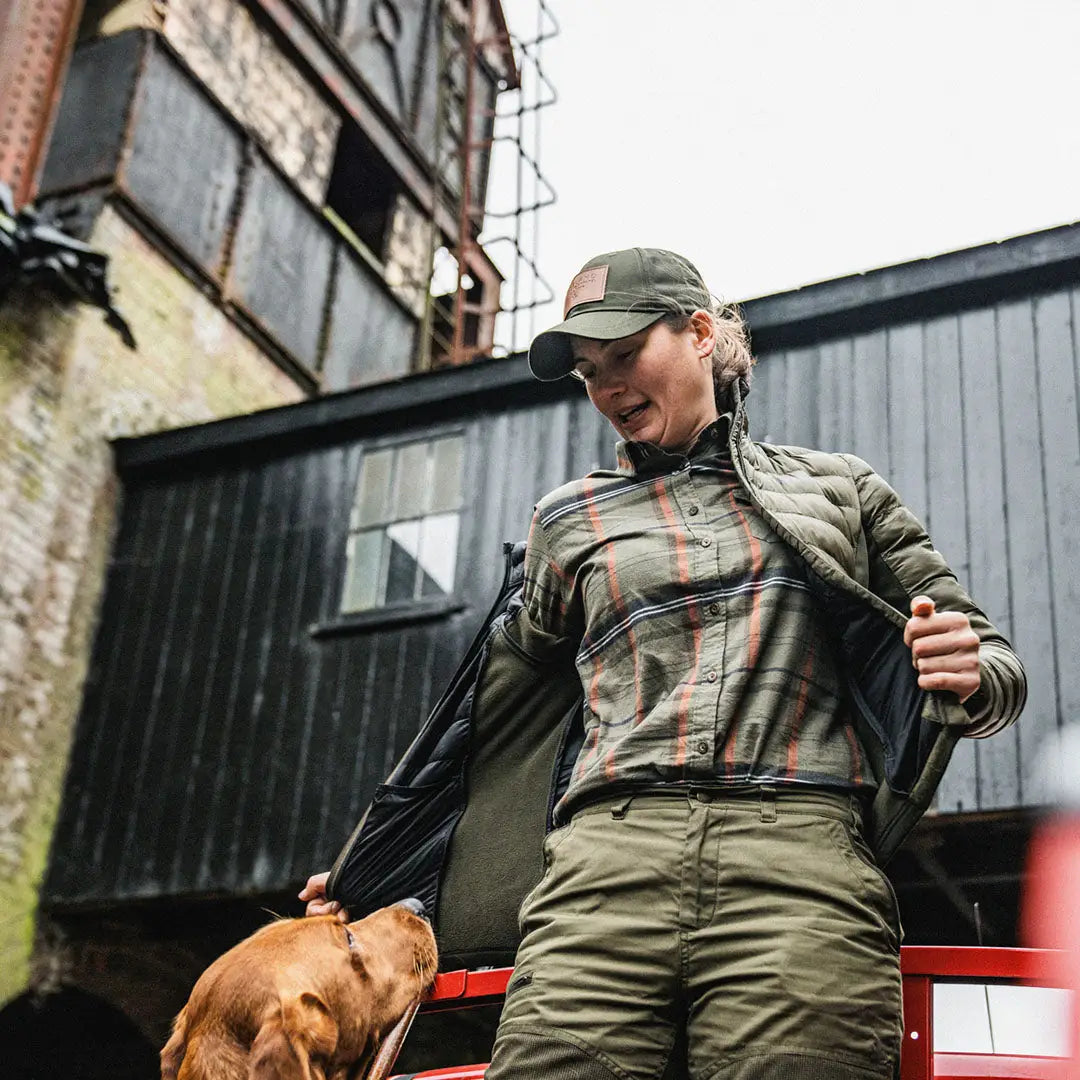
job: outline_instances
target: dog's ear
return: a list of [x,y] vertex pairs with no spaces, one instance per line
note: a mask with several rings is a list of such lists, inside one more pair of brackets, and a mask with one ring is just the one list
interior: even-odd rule
[[171,1036],[160,1053],[161,1080],[176,1080],[184,1056],[186,1037],[186,1006],[177,1016],[174,1022]]
[[268,1013],[253,1043],[249,1060],[248,1080],[322,1080],[325,1074],[319,1063],[332,1055],[337,1045],[338,1027],[324,1001],[317,994],[306,992],[294,998],[282,999],[278,1006]]

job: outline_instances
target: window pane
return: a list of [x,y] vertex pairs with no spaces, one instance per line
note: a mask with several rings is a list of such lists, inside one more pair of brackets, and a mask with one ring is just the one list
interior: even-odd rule
[[344,612],[358,611],[376,606],[380,603],[379,589],[383,532],[377,529],[355,534],[349,538],[347,550],[347,569],[340,609]]
[[423,523],[420,563],[421,573],[421,596],[447,595],[453,591],[459,524],[459,515],[454,513],[427,517]]
[[435,513],[459,509],[462,501],[462,485],[464,442],[462,436],[437,440],[434,444],[434,475],[430,510]]
[[414,599],[415,595],[420,535],[420,521],[407,521],[388,526],[386,532],[389,542],[388,569],[385,599],[386,604]]
[[389,519],[389,502],[391,471],[394,453],[392,449],[365,454],[363,458],[355,508],[351,527],[355,529],[365,526],[384,522]]
[[393,517],[398,520],[421,517],[426,512],[428,497],[430,493],[429,474],[429,443],[415,443],[397,449],[397,491]]

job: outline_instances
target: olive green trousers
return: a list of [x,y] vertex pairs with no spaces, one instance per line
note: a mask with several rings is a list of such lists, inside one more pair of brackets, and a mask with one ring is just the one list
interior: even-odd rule
[[899,919],[891,887],[862,839],[860,807],[853,796],[821,789],[789,791],[755,787],[735,792],[708,790],[623,797],[588,806],[545,839],[545,875],[521,906],[522,940],[503,1011],[488,1080],[653,1080],[683,1072],[668,1063],[678,1039],[690,1080],[767,1080],[806,1077],[841,1080],[894,1077],[902,1038]]

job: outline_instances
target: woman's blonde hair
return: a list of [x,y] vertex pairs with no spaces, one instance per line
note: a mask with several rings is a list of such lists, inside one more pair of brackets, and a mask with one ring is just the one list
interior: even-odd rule
[[[749,391],[751,372],[755,360],[751,352],[745,320],[737,304],[724,302],[713,297],[711,308],[707,313],[712,319],[716,340],[712,356],[713,383],[718,407],[725,407],[731,385],[737,380],[741,380],[743,395]],[[663,321],[673,333],[681,333],[690,325],[691,314],[682,311],[664,316]]]

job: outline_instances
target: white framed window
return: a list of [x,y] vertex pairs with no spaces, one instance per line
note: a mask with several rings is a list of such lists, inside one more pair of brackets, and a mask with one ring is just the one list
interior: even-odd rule
[[370,450],[363,455],[350,520],[345,577],[339,610],[345,614],[452,595],[454,584],[463,490],[464,435],[457,434]]

